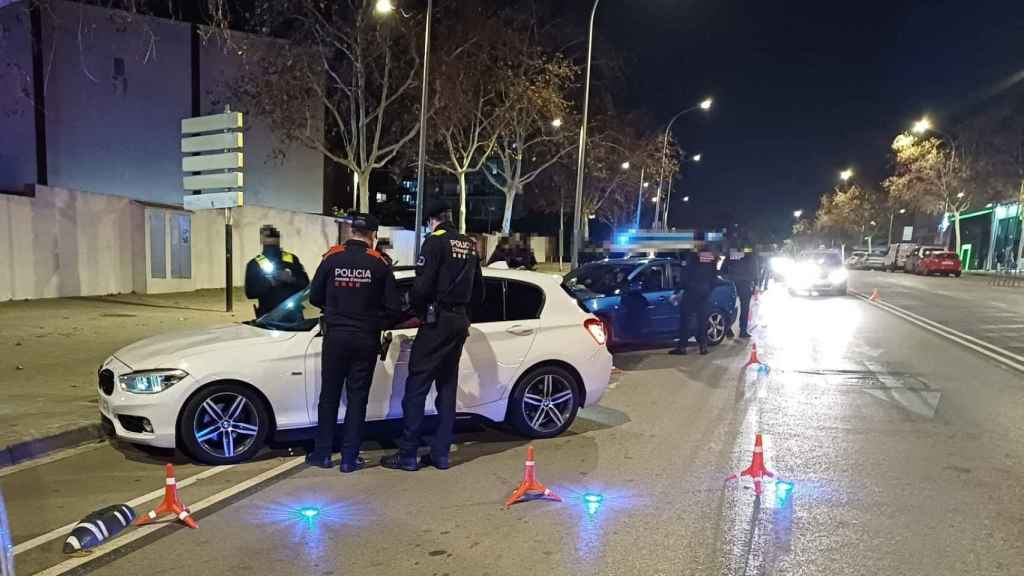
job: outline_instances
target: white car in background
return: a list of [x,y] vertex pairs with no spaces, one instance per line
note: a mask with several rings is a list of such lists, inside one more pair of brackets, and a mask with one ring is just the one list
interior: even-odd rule
[[[309,433],[316,424],[318,398],[321,385],[321,337],[318,325],[319,310],[310,306],[305,289],[257,321],[148,338],[119,350],[102,365],[99,374],[99,408],[104,426],[123,441],[168,448],[179,446],[197,460],[214,464],[238,463],[254,456],[269,437]],[[506,423],[522,435],[534,438],[556,437],[571,425],[579,408],[597,403],[609,384],[612,362],[601,320],[581,309],[575,300],[561,288],[560,277],[531,272],[485,269],[486,301],[472,311],[470,333],[461,358],[457,412]],[[367,421],[400,418],[409,353],[417,328],[391,329],[393,343],[375,371],[367,409]],[[398,271],[396,275],[400,291],[407,294],[413,279],[412,271]],[[426,401],[427,414],[435,413],[433,391]],[[344,419],[344,396],[338,422]]]

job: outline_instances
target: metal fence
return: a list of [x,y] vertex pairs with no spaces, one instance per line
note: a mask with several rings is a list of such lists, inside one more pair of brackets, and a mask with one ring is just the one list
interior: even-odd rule
[[1011,270],[1007,269],[994,272],[991,276],[990,285],[1002,287],[1020,287],[1024,286],[1024,270]]

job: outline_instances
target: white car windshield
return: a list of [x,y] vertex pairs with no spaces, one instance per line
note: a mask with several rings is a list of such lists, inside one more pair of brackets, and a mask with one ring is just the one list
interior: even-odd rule
[[309,303],[309,292],[308,288],[295,294],[284,301],[268,313],[251,322],[252,326],[271,330],[290,331],[307,331],[316,326],[321,312]]

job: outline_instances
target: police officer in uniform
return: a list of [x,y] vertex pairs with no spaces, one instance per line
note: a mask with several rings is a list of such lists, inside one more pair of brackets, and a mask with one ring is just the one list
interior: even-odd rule
[[262,253],[248,262],[246,269],[245,286],[246,298],[259,300],[255,310],[256,318],[260,317],[277,307],[280,303],[309,285],[309,278],[298,257],[280,248],[280,232],[272,226],[266,225],[260,229]]
[[716,271],[715,255],[707,250],[695,255],[691,253],[687,255],[687,265],[684,272],[686,276],[683,295],[674,297],[678,302],[680,315],[679,324],[679,339],[676,347],[669,353],[679,355],[686,355],[686,350],[690,336],[695,336],[699,347],[699,352],[703,355],[708,353],[707,334],[708,301]]
[[341,389],[344,384],[346,395],[346,410],[340,470],[345,473],[354,472],[366,465],[359,452],[369,392],[381,344],[381,330],[389,328],[402,312],[393,272],[383,256],[371,248],[375,244],[378,222],[371,216],[354,216],[352,223],[352,238],[343,245],[333,247],[325,255],[314,276],[309,295],[311,304],[322,309],[322,376],[318,410],[318,424],[314,450],[305,457],[308,464],[325,468],[331,468],[332,443],[338,415]]
[[[421,246],[412,294],[413,305],[422,320],[411,351],[403,401],[404,428],[397,453],[385,457],[380,461],[383,467],[413,471],[430,464],[441,470],[449,468],[449,453],[454,427],[460,358],[470,325],[469,308],[484,299],[484,288],[480,261],[475,241],[461,234],[451,220],[451,209],[444,202],[436,201],[427,206],[425,213],[432,231]],[[436,385],[437,393],[435,404],[438,415],[438,426],[432,441],[430,454],[418,461],[417,456],[426,398],[432,384]]]
[[757,259],[751,248],[745,248],[741,257],[737,260],[730,260],[725,271],[729,279],[734,283],[740,303],[739,325],[741,338],[750,338],[748,326],[751,299],[756,286],[760,281]]

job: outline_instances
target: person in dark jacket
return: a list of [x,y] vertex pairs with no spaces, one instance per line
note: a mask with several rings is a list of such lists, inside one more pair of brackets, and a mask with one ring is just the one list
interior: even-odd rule
[[262,248],[261,254],[249,261],[246,268],[245,285],[246,298],[258,300],[255,312],[257,319],[277,307],[280,303],[309,285],[309,278],[298,257],[280,248],[280,232],[272,226],[266,225],[260,229]]
[[756,286],[760,281],[757,258],[750,248],[744,250],[742,257],[737,260],[729,260],[725,270],[726,277],[734,283],[740,303],[739,326],[741,338],[751,338],[748,328],[750,309],[750,302]]
[[708,302],[715,276],[717,275],[715,255],[709,251],[702,251],[697,254],[689,253],[686,260],[684,289],[681,295],[673,296],[678,303],[680,315],[679,324],[679,338],[676,346],[670,354],[685,355],[690,337],[695,335],[700,354],[708,354],[707,332]]
[[[430,464],[439,469],[447,469],[455,419],[460,357],[469,332],[471,307],[483,301],[485,290],[476,242],[459,232],[451,220],[451,210],[444,202],[438,201],[431,204],[425,212],[432,231],[421,246],[412,293],[412,302],[422,321],[411,349],[403,402],[403,432],[397,453],[385,457],[380,461],[383,467],[413,471]],[[437,394],[435,404],[438,416],[438,425],[432,441],[430,453],[421,460],[417,459],[426,398],[432,385],[436,386]]]
[[511,263],[509,262],[510,256],[510,242],[507,237],[503,237],[498,242],[498,243],[487,262],[488,266],[497,262],[505,262],[511,268]]
[[391,266],[383,256],[371,248],[376,241],[377,221],[371,216],[354,216],[352,224],[352,238],[343,245],[333,247],[326,253],[315,274],[310,289],[310,303],[323,311],[322,321],[321,386],[318,408],[318,424],[314,450],[305,459],[311,465],[330,469],[333,439],[336,428],[342,385],[346,392],[346,409],[340,467],[342,472],[353,472],[365,466],[365,461],[358,456],[370,388],[380,346],[382,330],[390,327],[401,315],[401,305]]

